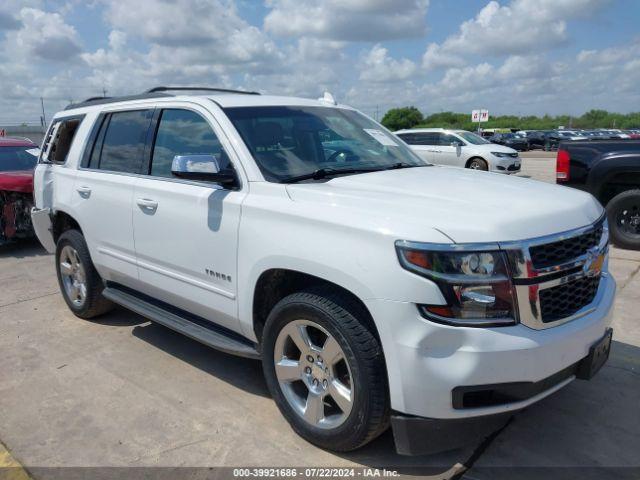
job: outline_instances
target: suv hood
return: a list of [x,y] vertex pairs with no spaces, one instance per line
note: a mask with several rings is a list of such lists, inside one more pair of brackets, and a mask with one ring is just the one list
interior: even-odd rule
[[[348,209],[358,222],[368,219],[372,228],[404,240],[422,241],[433,236],[433,229],[439,230],[457,243],[490,242],[520,240],[557,233],[584,226],[594,222],[602,215],[603,209],[591,194],[570,188],[517,177],[448,167],[429,166],[338,177],[327,182],[286,185],[291,200],[298,202],[309,202],[326,206],[329,215],[337,213],[334,209],[339,209],[343,215]],[[406,234],[415,237],[417,232],[424,232],[424,238],[406,238]]]
[[29,170],[30,171],[16,171],[4,172],[0,171],[0,191],[10,191],[28,193],[32,193],[33,189],[33,171]]

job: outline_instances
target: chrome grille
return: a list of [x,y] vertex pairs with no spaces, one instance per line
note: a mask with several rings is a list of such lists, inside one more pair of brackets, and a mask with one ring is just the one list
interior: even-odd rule
[[594,309],[600,282],[607,274],[605,269],[609,235],[604,215],[593,224],[570,231],[544,237],[521,241],[501,243],[500,248],[506,251],[508,256],[518,304],[518,314],[520,323],[534,329],[545,329],[560,325],[588,313]]
[[571,261],[584,254],[591,248],[599,244],[604,227],[600,226],[593,230],[579,236],[550,243],[531,247],[530,252],[532,263],[535,268],[545,268],[566,263]]
[[599,286],[600,276],[594,277],[583,277],[568,283],[547,289],[541,290],[539,294],[541,313],[541,318],[543,323],[554,322],[569,317],[593,302]]

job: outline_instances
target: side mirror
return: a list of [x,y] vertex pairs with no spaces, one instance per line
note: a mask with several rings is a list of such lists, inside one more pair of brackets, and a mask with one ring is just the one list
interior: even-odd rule
[[212,182],[227,186],[234,186],[237,182],[235,174],[231,171],[222,171],[218,160],[213,155],[201,154],[196,154],[192,155],[176,155],[172,162],[172,173],[175,177],[191,180]]
[[456,141],[454,141],[450,143],[451,148],[452,147],[456,147],[455,148],[461,147],[461,143]]

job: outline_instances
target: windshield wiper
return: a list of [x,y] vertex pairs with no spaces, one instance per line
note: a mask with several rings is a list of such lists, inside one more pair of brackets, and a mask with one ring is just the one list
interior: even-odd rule
[[280,183],[294,183],[312,179],[317,180],[343,174],[362,173],[366,173],[379,171],[384,169],[376,168],[371,169],[359,168],[347,168],[343,169],[321,168],[310,173],[291,177],[280,180]]
[[395,169],[412,168],[417,167],[430,166],[430,164],[416,165],[403,162],[400,162],[393,164],[390,166],[384,168],[384,170],[391,170]]
[[426,166],[430,166],[432,164],[416,165],[403,162],[399,162],[386,167],[374,168],[347,168],[343,169],[325,168],[318,169],[310,173],[291,177],[280,180],[280,183],[296,183],[302,181],[311,179],[316,180],[327,178],[333,176],[344,174],[363,173],[368,173],[388,170]]

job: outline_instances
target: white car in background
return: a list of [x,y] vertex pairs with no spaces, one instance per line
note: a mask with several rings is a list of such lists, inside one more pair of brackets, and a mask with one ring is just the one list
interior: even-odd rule
[[411,149],[423,159],[434,164],[511,174],[519,172],[521,167],[521,160],[516,150],[498,144],[494,144],[474,133],[462,130],[451,130],[440,128],[430,128],[426,129],[417,129],[401,130],[394,132],[401,139],[409,145]]

